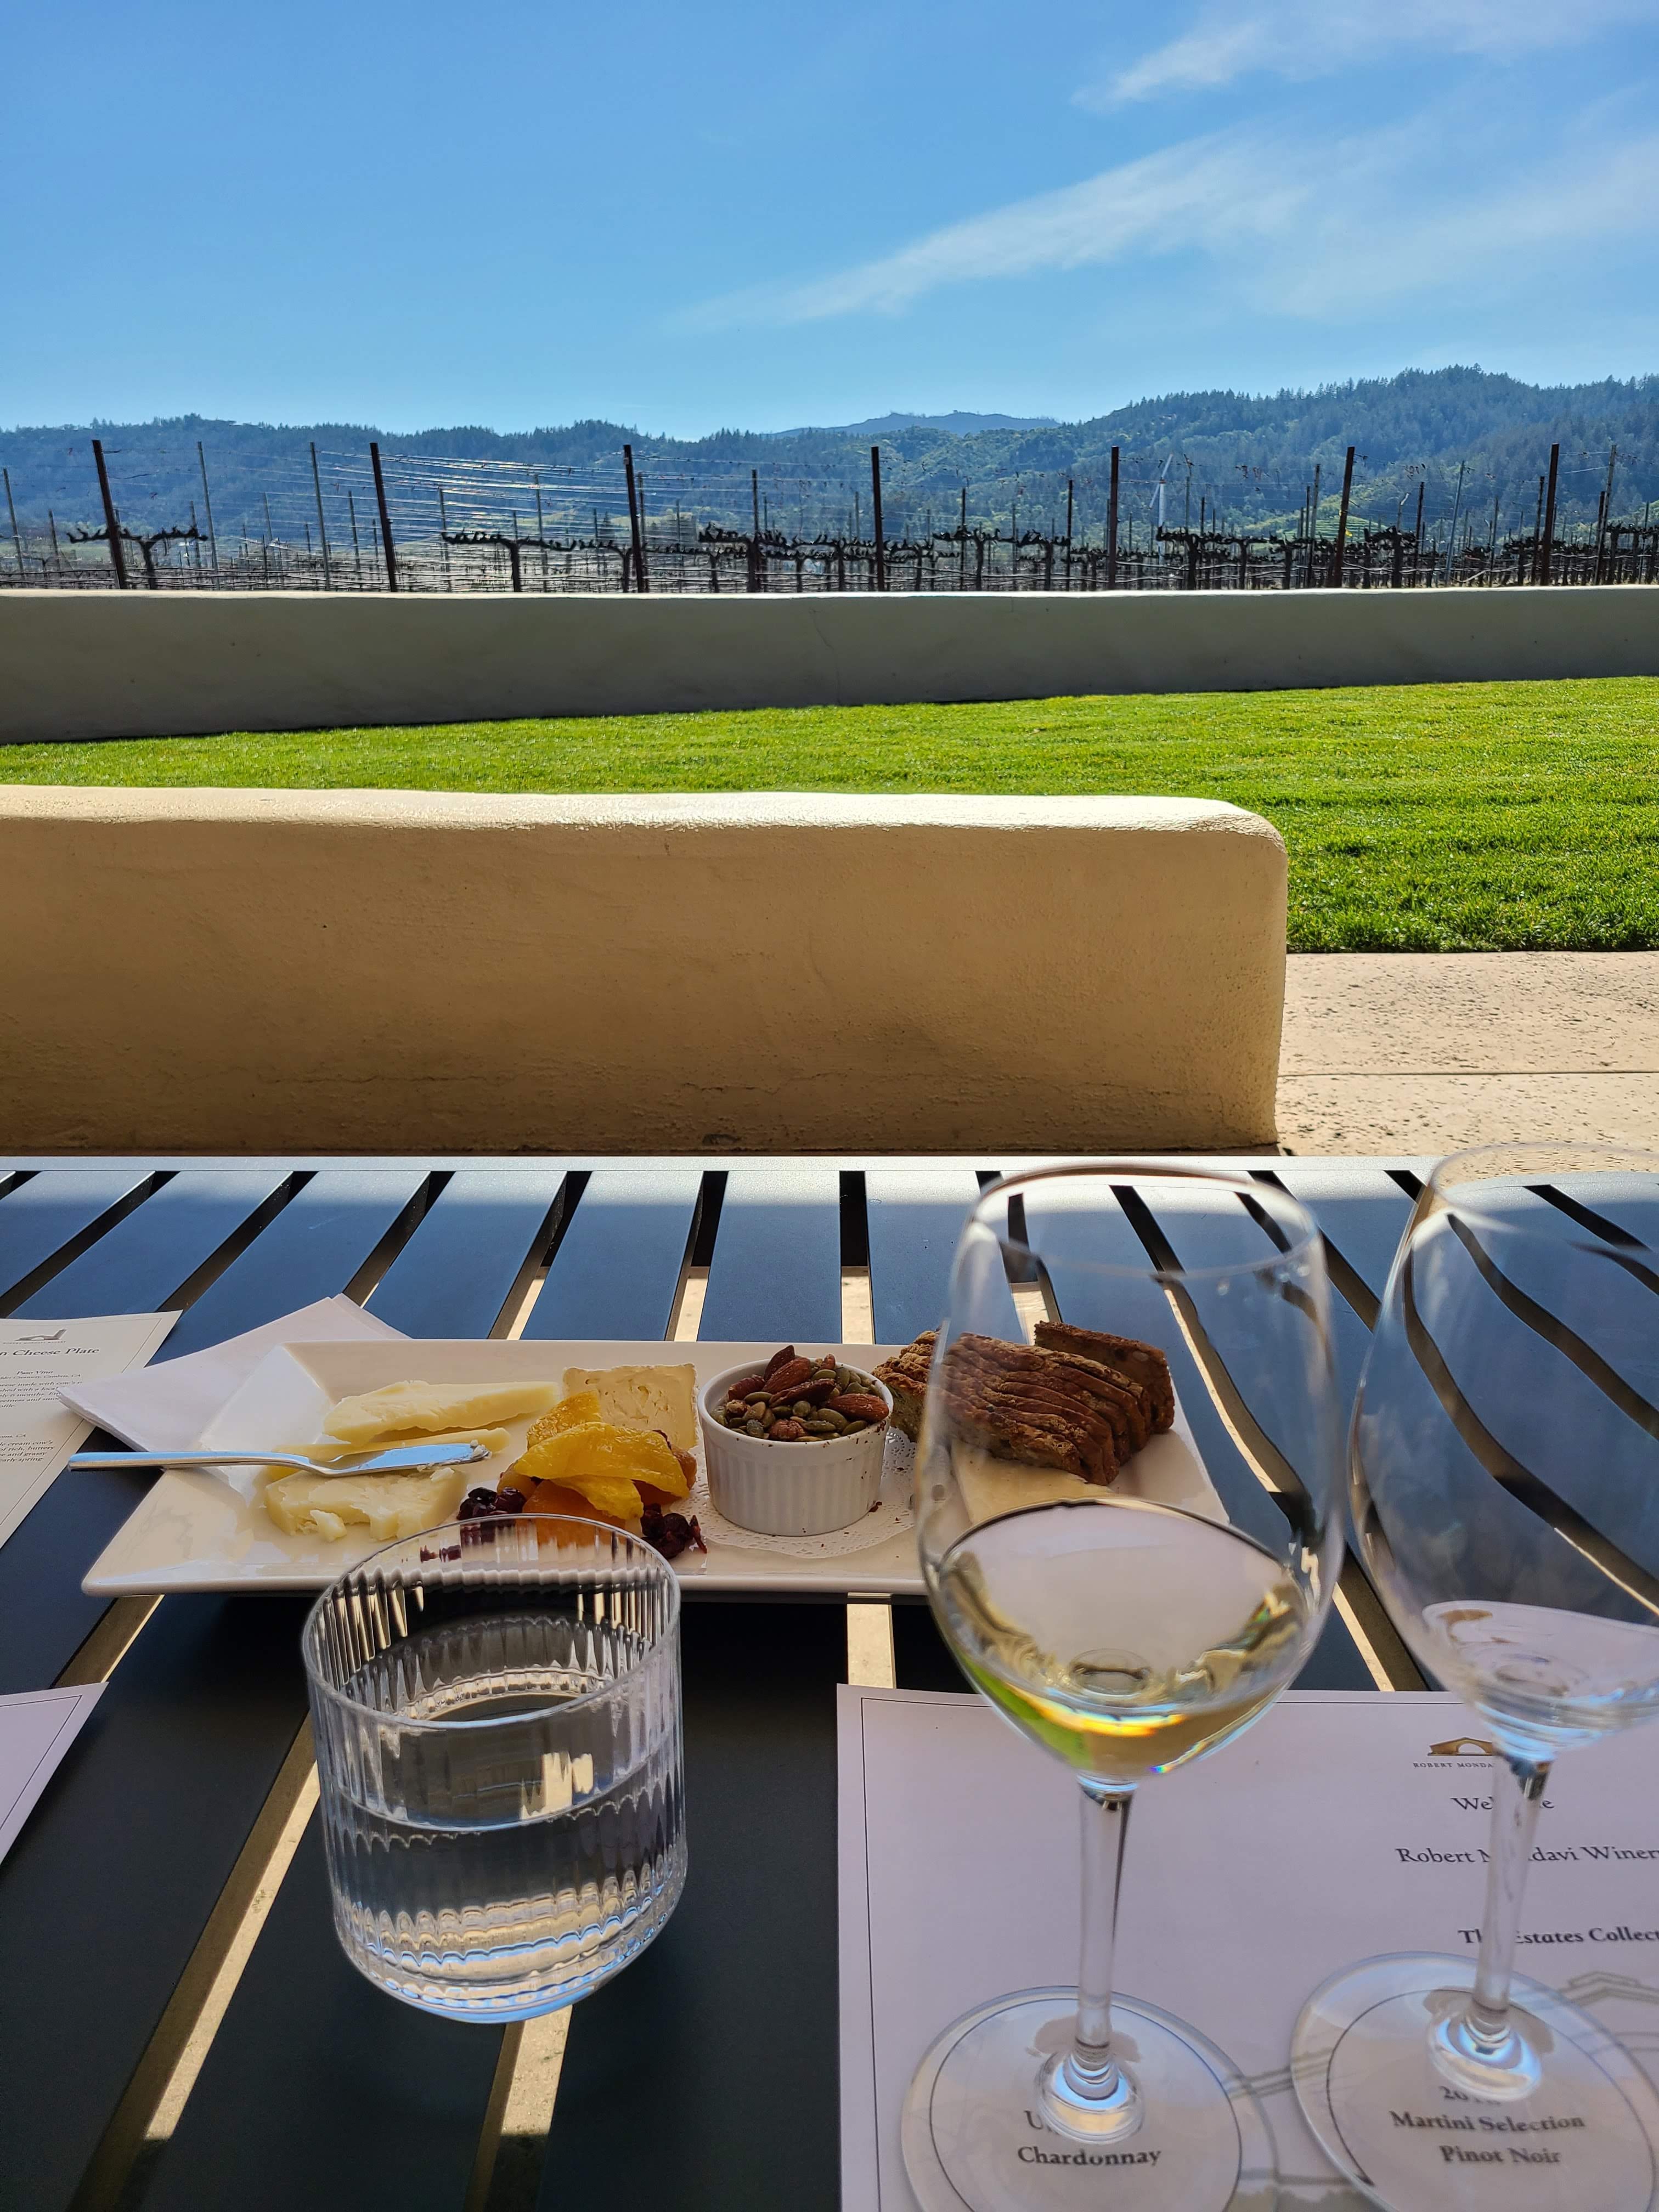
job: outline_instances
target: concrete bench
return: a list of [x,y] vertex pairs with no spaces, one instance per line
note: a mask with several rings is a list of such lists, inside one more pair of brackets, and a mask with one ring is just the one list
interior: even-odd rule
[[1285,854],[1272,825],[1225,803],[1183,799],[775,795],[614,797],[14,787],[0,790],[0,1139],[8,1151],[965,1152],[1245,1147],[1272,1142],[1284,976]]

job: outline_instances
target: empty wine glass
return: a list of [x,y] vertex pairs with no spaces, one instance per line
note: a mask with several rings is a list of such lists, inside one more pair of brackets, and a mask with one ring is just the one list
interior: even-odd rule
[[[974,1685],[1021,1734],[1071,1766],[1081,1785],[1083,1926],[1079,1985],[999,1996],[944,2030],[915,2074],[902,2123],[907,2171],[924,2212],[1099,2206],[1107,2179],[1133,2168],[1133,2203],[1194,2212],[1276,2202],[1275,2155],[1266,2117],[1235,2067],[1202,2033],[1112,1987],[1113,1946],[1124,1842],[1136,1789],[1150,1777],[1195,1759],[1239,1734],[1296,1675],[1321,1630],[1340,1565],[1340,1451],[1322,1244],[1307,1214],[1278,1188],[1202,1170],[1106,1163],[1014,1176],[987,1189],[969,1218],[956,1254],[948,1315],[934,1346],[916,1468],[921,1564],[940,1630]],[[1173,1394],[1168,1355],[1188,1390],[1208,1389],[1255,1463],[1255,1475],[1236,1460],[1212,1481]],[[1199,1207],[1234,1259],[1187,1272],[1157,1261],[1157,1213]]]
[[1380,2203],[1400,2212],[1500,2203],[1510,2212],[1641,2212],[1655,2202],[1659,2099],[1632,2059],[1591,2016],[1556,1992],[1511,1972],[1535,1826],[1553,1758],[1659,1715],[1659,1157],[1597,1147],[1510,1146],[1471,1151],[1442,1163],[1425,1186],[1392,1270],[1359,1389],[1352,1435],[1350,1492],[1362,1558],[1394,1620],[1422,1666],[1480,1712],[1495,1750],[1486,1894],[1475,1959],[1399,1954],[1346,1970],[1315,1992],[1297,2029],[1293,2075],[1305,2115],[1334,2162]]

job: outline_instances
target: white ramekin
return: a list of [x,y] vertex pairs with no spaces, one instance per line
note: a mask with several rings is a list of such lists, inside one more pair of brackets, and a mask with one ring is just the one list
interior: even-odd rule
[[[753,1360],[725,1370],[700,1394],[699,1410],[705,1465],[713,1503],[720,1513],[736,1525],[757,1533],[793,1537],[822,1534],[850,1526],[870,1510],[880,1491],[887,1424],[848,1436],[783,1443],[731,1431],[711,1411],[724,1404],[729,1384],[757,1370]],[[872,1388],[891,1409],[890,1393],[872,1379]]]

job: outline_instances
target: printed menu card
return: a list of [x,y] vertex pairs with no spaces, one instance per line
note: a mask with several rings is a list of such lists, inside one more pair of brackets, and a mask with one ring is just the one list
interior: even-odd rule
[[177,1313],[63,1320],[0,1320],[0,1544],[11,1535],[88,1433],[88,1425],[58,1396],[59,1389],[122,1373],[147,1363],[174,1325]]
[[[1491,1796],[1483,1727],[1455,1698],[1435,1692],[1291,1692],[1233,1745],[1139,1790],[1129,1828],[1119,1927],[1118,1988],[1170,2010],[1220,2045],[1261,2097],[1277,2142],[1285,2205],[1361,2208],[1306,2130],[1290,2086],[1288,2051],[1297,2014],[1312,1989],[1342,1967],[1382,1953],[1425,1949],[1472,1959],[1479,1942]],[[1012,1990],[1075,1983],[1079,1934],[1079,1820],[1076,1782],[975,1698],[850,1686],[839,1691],[841,2030],[844,2212],[915,2212],[899,2148],[900,2114],[912,2071],[940,2029],[981,2002]],[[1563,1758],[1551,1778],[1528,1880],[1516,1971],[1560,1989],[1602,2022],[1656,2080],[1659,2076],[1659,1744],[1640,1730]],[[1406,2114],[1401,2124],[1425,2127],[1425,2157],[1437,2158],[1432,2115]]]
[[104,1683],[27,1692],[0,1698],[0,1858],[3,1858],[102,1693]]

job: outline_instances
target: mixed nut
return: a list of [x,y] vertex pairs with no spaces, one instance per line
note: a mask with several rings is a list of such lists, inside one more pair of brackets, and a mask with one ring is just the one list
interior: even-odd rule
[[727,1386],[725,1401],[711,1416],[731,1431],[780,1443],[813,1443],[854,1434],[884,1424],[890,1409],[872,1377],[827,1357],[817,1359],[798,1355],[793,1344],[775,1352],[763,1369],[738,1376]]

